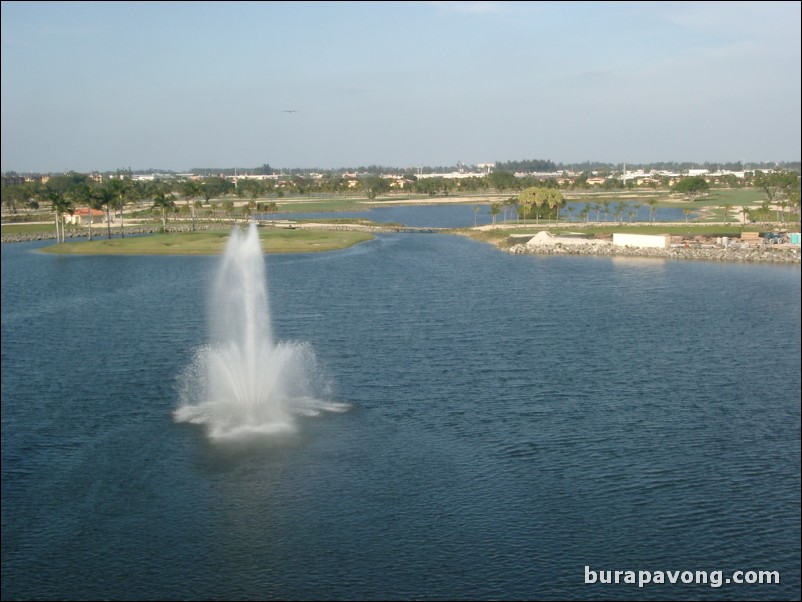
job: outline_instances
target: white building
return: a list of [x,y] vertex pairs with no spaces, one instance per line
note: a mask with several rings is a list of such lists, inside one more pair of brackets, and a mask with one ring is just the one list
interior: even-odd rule
[[671,243],[671,239],[669,235],[650,235],[622,233],[613,233],[613,245],[621,247],[650,248],[670,248]]

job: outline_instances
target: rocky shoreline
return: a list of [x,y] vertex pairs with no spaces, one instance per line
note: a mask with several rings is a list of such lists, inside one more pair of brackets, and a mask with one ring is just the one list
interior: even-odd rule
[[[170,222],[165,230],[159,225],[125,226],[124,231],[125,236],[180,232],[188,232],[193,231],[192,223],[180,223]],[[52,231],[29,233],[3,234],[0,238],[0,242],[5,243],[40,241],[47,240],[56,240],[55,227]],[[64,239],[87,239],[87,230],[66,230]],[[105,226],[93,228],[93,240],[108,239],[108,234]],[[196,225],[195,230],[208,229],[210,225],[214,227],[231,227],[232,223],[200,223]],[[113,228],[111,232],[112,238],[120,238],[120,232],[119,227]]]
[[516,244],[506,249],[509,254],[606,256],[639,257],[667,259],[738,262],[753,263],[771,263],[800,264],[800,250],[798,246],[782,245],[731,245],[726,247],[718,245],[680,246],[666,249],[658,248],[644,248],[586,244],[563,245],[559,243],[548,245],[538,245]]
[[[799,245],[774,245],[738,243],[726,245],[680,245],[665,249],[661,248],[646,248],[600,244],[596,241],[585,244],[563,244],[559,242],[550,244],[535,244],[531,242],[524,244],[516,244],[500,249],[511,254],[601,256],[638,257],[684,260],[720,261],[751,263],[800,264],[801,255]],[[294,227],[313,229],[326,229],[357,230],[371,232],[396,232],[398,228],[356,224],[298,224]],[[2,235],[1,243],[41,241],[55,239],[55,232],[26,233]],[[163,230],[157,226],[132,226],[125,229],[125,235],[142,235],[159,233]],[[191,224],[170,224],[166,232],[187,232],[192,230]],[[86,232],[66,232],[66,239],[86,238]],[[106,230],[97,230],[94,238],[106,239]],[[115,239],[119,237],[119,231],[111,233]]]
[[[386,233],[410,231],[435,231],[440,229],[434,228],[410,228],[396,225],[364,224],[315,223],[297,222],[263,223],[265,227],[301,229],[312,230],[328,230],[355,231],[373,233]],[[0,242],[5,243],[40,241],[56,239],[55,228],[51,231],[31,233],[1,234]],[[126,226],[124,231],[126,236],[137,235],[157,234],[162,232],[162,227],[154,225],[148,226]],[[171,223],[163,231],[167,233],[194,231],[191,224]],[[207,229],[211,226],[217,228],[230,228],[235,224],[229,223],[197,224],[195,230]],[[87,239],[87,231],[68,231],[64,234],[66,239]],[[93,234],[93,240],[108,239],[106,228],[95,228]],[[120,238],[119,229],[112,229],[112,238]]]

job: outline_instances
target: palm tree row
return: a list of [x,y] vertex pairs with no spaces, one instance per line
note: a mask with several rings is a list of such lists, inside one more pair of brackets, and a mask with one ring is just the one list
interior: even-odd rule
[[156,206],[163,202],[165,208],[174,207],[174,193],[170,188],[159,182],[141,182],[128,179],[111,179],[101,183],[96,182],[84,174],[71,173],[51,177],[42,183],[28,183],[19,187],[15,193],[27,208],[39,209],[42,204],[50,206],[55,224],[57,241],[62,243],[65,239],[65,223],[67,216],[71,216],[81,209],[87,209],[88,238],[93,239],[92,214],[96,211],[104,211],[106,216],[107,237],[111,238],[111,211],[120,216],[120,235],[124,236],[124,215],[126,207],[135,204],[141,208],[143,203],[149,200]]

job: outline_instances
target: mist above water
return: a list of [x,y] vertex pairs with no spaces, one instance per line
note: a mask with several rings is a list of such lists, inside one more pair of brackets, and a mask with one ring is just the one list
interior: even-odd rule
[[328,388],[319,368],[314,352],[309,344],[296,342],[274,343],[269,310],[265,264],[256,223],[251,223],[246,233],[237,228],[232,231],[210,296],[208,314],[210,342],[196,353],[194,360],[181,376],[181,405],[174,414],[176,421],[206,425],[209,436],[214,440],[235,439],[296,431],[296,415],[317,415],[322,411],[344,411],[349,405],[327,402],[322,399]]

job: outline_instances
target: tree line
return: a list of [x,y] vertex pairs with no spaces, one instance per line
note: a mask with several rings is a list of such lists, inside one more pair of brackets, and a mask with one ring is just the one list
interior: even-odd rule
[[[432,196],[456,194],[511,194],[516,203],[508,201],[490,205],[493,217],[515,205],[518,216],[526,219],[557,218],[565,202],[559,189],[589,190],[588,171],[572,179],[534,176],[518,177],[507,171],[495,171],[488,174],[456,179],[438,177],[418,178],[412,173],[399,181],[377,175],[364,175],[357,179],[340,175],[317,178],[301,175],[286,176],[280,179],[240,179],[235,182],[219,176],[196,179],[159,179],[151,181],[136,180],[123,173],[97,181],[90,175],[75,173],[62,174],[36,181],[3,183],[1,189],[3,207],[7,212],[51,210],[59,242],[64,240],[64,218],[82,208],[92,211],[104,211],[107,233],[111,238],[111,213],[120,218],[120,233],[124,234],[124,213],[131,208],[140,211],[148,209],[159,214],[165,228],[168,215],[176,211],[185,213],[195,228],[197,216],[217,218],[232,216],[237,204],[250,212],[277,213],[278,207],[274,199],[305,195],[332,198],[362,194],[371,201],[392,192]],[[777,205],[782,209],[799,207],[800,178],[795,172],[757,172],[749,183],[765,191],[768,205]],[[710,186],[703,176],[681,178],[670,189],[692,200],[708,192]],[[612,191],[633,186],[631,179],[625,184],[621,179],[607,178],[598,188]],[[741,185],[742,180],[721,177],[719,184],[726,187]],[[90,216],[89,237],[93,235]],[[660,185],[669,186],[667,180]]]
[[[392,175],[410,177],[417,173],[428,174],[471,170],[471,166],[462,164],[437,166],[403,167],[372,164],[365,166],[331,168],[313,167],[296,167],[274,168],[267,163],[257,167],[194,167],[188,171],[194,175],[230,177],[236,175],[271,175],[278,174],[295,175],[322,174],[327,177],[349,174],[372,175]],[[681,172],[693,169],[706,169],[712,172],[720,170],[739,172],[800,171],[802,165],[801,161],[767,162],[686,162],[664,161],[643,163],[627,162],[626,169],[632,170]],[[553,161],[549,159],[522,159],[522,160],[495,161],[495,171],[506,171],[514,173],[569,173],[595,172],[599,175],[605,176],[622,170],[624,164],[594,161],[575,162],[571,163]],[[129,167],[101,173],[104,177],[110,175],[126,177],[156,173],[174,176],[179,174],[173,170],[154,168],[133,170]],[[3,177],[20,176],[14,170],[3,173]]]

